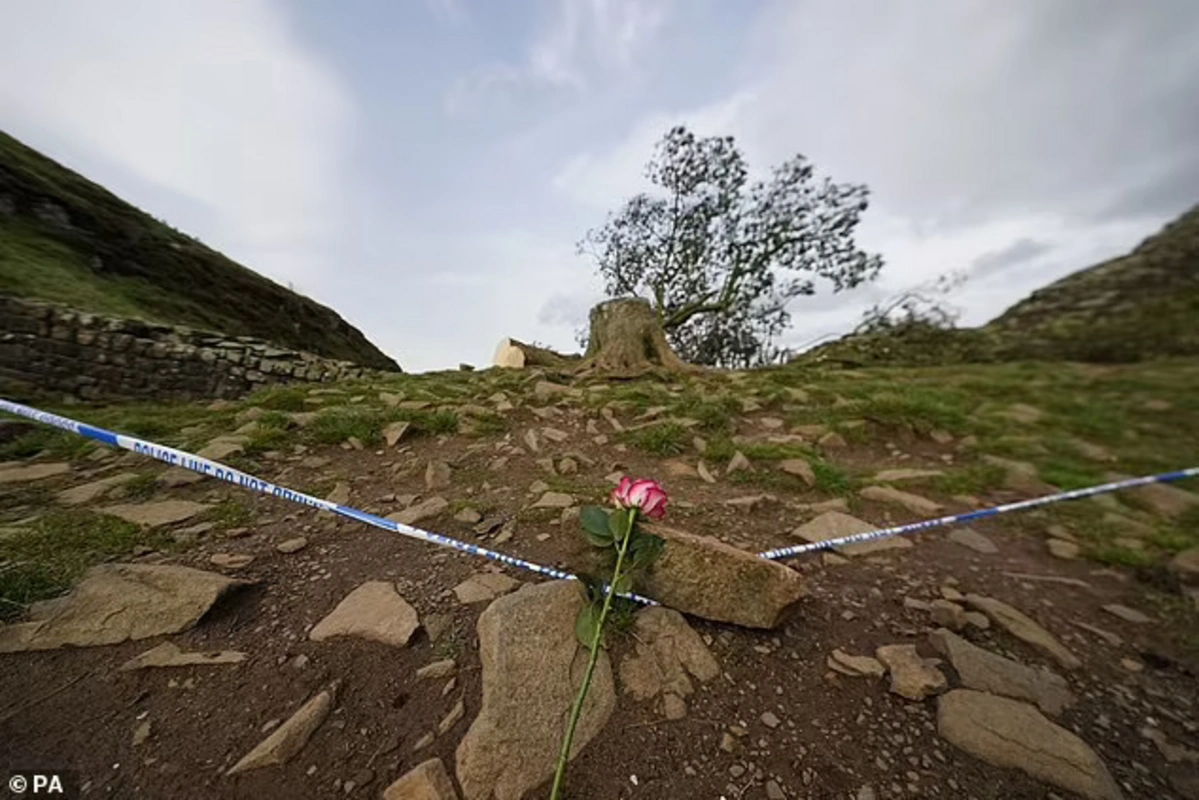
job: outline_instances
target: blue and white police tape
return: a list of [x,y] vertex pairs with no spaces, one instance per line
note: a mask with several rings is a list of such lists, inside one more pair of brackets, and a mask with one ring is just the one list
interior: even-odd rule
[[[334,513],[376,527],[416,539],[496,561],[514,567],[556,579],[574,580],[578,577],[560,570],[391,520],[274,484],[220,463],[183,451],[120,434],[0,398],[0,410],[24,417],[104,443],[151,457],[169,464],[232,483],[252,491]],[[657,605],[654,600],[632,593],[619,595],[647,605]]]
[[1116,481],[1094,486],[1006,504],[964,513],[810,543],[780,548],[759,553],[762,558],[776,560],[814,551],[865,542],[942,526],[964,523],[1001,514],[1040,506],[1067,500],[1083,498],[1109,492],[1157,483],[1165,483],[1199,476],[1199,466],[1177,471]]

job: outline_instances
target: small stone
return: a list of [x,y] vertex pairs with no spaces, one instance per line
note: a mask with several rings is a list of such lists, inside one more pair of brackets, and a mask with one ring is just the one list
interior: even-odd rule
[[729,732],[724,732],[722,735],[719,747],[723,752],[732,753],[737,748],[737,741]]
[[436,758],[421,763],[385,789],[383,793],[383,800],[458,800],[458,795],[447,771],[441,759]]
[[402,511],[387,515],[387,519],[406,525],[411,526],[428,519],[436,517],[449,508],[449,502],[443,496],[433,496],[418,504],[410,506]]
[[574,499],[570,494],[552,491],[546,491],[542,495],[532,506],[532,508],[568,508],[574,505]]
[[965,599],[971,607],[984,613],[995,623],[1016,637],[1041,650],[1053,658],[1065,669],[1076,669],[1083,665],[1081,661],[1044,628],[1035,621],[1012,606],[995,599],[969,593]]
[[752,466],[749,461],[742,452],[737,450],[725,470],[726,474],[730,474],[741,471],[752,471]]
[[569,434],[564,431],[550,427],[544,427],[540,430],[542,437],[556,443],[561,443],[569,439]]
[[817,444],[826,450],[843,449],[848,446],[846,441],[838,432],[828,432],[823,435],[817,440]]
[[1070,560],[1076,559],[1079,555],[1081,550],[1078,544],[1062,539],[1055,538],[1047,540],[1047,548],[1050,554],[1059,559]]
[[940,670],[930,666],[919,656],[914,645],[888,645],[880,647],[876,650],[876,658],[887,667],[891,676],[890,691],[908,699],[918,701],[948,689],[948,681]]
[[406,421],[398,421],[390,423],[384,427],[382,433],[387,446],[394,447],[403,439],[410,427],[410,423]]
[[433,490],[446,488],[450,485],[452,473],[450,466],[444,461],[437,460],[428,462],[425,474],[425,483],[427,489]]
[[663,696],[663,714],[666,719],[671,720],[676,720],[684,718],[687,713],[687,708],[686,701],[678,695],[673,693],[668,693]]
[[1152,621],[1150,617],[1139,611],[1120,604],[1110,604],[1103,606],[1103,610],[1113,615],[1130,623],[1137,624],[1146,624]]
[[303,549],[308,545],[308,540],[302,536],[286,540],[276,545],[276,550],[281,553],[286,554],[292,554],[298,552]]
[[143,720],[134,730],[132,734],[132,746],[137,747],[143,744],[149,737],[151,733],[151,724],[150,720]]
[[1144,666],[1141,662],[1128,658],[1123,658],[1120,662],[1123,668],[1130,672],[1136,673],[1143,672]]
[[773,779],[766,782],[765,789],[768,800],[786,800],[787,796],[778,783]]
[[576,474],[579,470],[579,465],[577,460],[571,457],[563,457],[558,463],[557,468],[559,473],[563,475],[571,475]]
[[456,662],[452,659],[446,659],[433,662],[417,670],[416,674],[418,678],[425,679],[438,679],[449,676],[455,672],[457,667]]
[[484,572],[476,574],[454,587],[453,591],[459,602],[465,605],[489,601],[514,590],[521,585],[519,581],[501,573]]
[[930,606],[931,616],[934,623],[956,632],[961,630],[967,625],[966,612],[960,605],[943,599],[933,600]]
[[813,469],[807,460],[800,458],[782,460],[778,465],[779,469],[786,473],[800,478],[806,485],[811,486],[815,485],[816,479]]
[[716,482],[716,478],[702,459],[697,463],[696,471],[700,478],[711,485]]
[[[838,511],[827,511],[805,524],[791,531],[792,535],[813,543],[877,530],[877,526]],[[869,555],[881,551],[912,548],[913,544],[910,539],[898,536],[889,537],[834,547],[836,551],[842,555],[853,556]]]
[[856,656],[848,654],[840,649],[835,649],[827,660],[827,665],[836,671],[856,677],[863,677],[880,678],[884,676],[886,670],[882,663],[875,658],[867,656]]
[[211,555],[209,560],[213,565],[221,568],[234,570],[243,568],[249,565],[254,560],[254,556],[246,554],[233,554],[218,552]]
[[480,523],[483,519],[483,515],[477,510],[471,507],[465,507],[459,511],[454,515],[454,519],[465,524],[474,525]]
[[991,540],[984,535],[968,527],[955,529],[949,533],[949,540],[982,554],[989,555],[998,553],[998,548]]
[[864,499],[901,506],[914,514],[929,515],[937,513],[944,508],[941,504],[923,497],[888,486],[869,486],[862,489],[857,493]]
[[778,717],[773,713],[769,711],[765,711],[760,717],[761,722],[769,728],[773,729],[778,727],[781,723]]
[[438,736],[443,735],[453,728],[465,715],[465,707],[463,698],[459,698],[458,700],[447,714],[439,723],[436,730]]
[[233,775],[248,770],[285,763],[301,751],[332,709],[337,685],[330,687],[314,696],[230,769],[226,774]]

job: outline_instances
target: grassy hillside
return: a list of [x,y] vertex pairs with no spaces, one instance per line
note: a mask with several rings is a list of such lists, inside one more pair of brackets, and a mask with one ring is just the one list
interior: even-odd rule
[[851,335],[799,355],[797,362],[812,363],[919,365],[1003,361],[1028,359],[1118,363],[1199,353],[1199,206],[1194,207],[1125,256],[1076,272],[1031,294],[984,327],[969,329],[942,329],[922,324],[903,325],[882,333]]
[[139,317],[147,320],[260,338],[279,344],[388,371],[398,369],[396,363],[332,310],[272,282],[146,214],[97,185],[0,132],[0,293],[63,303],[94,312]]

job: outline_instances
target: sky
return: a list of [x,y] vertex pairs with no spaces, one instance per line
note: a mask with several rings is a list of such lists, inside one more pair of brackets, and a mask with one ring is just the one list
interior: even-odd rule
[[878,282],[853,291],[797,299],[783,345],[797,347],[852,329],[869,305],[952,271],[967,278],[947,299],[966,324],[982,324],[1035,288],[1126,250],[1199,200],[1199,4],[1191,0],[738,0],[170,0],[0,0],[0,128],[242,263],[337,310],[410,372],[486,363],[505,336],[570,350],[592,304],[602,299],[602,282],[574,244],[646,184],[643,169],[656,141],[675,123],[704,135],[735,135],[755,175],[800,152],[835,181],[867,184],[872,194],[857,242],[886,261]]

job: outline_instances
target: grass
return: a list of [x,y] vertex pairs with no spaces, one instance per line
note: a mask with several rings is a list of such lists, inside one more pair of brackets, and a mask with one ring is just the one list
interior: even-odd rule
[[258,391],[245,399],[242,406],[249,407],[258,407],[268,410],[283,412],[300,412],[306,410],[307,406],[305,402],[311,387],[305,386],[286,386],[284,387],[274,387]]
[[146,500],[153,496],[157,489],[158,479],[156,475],[149,473],[141,473],[121,486],[121,490],[125,498],[132,501],[139,501]]
[[43,454],[53,459],[70,461],[85,456],[95,448],[95,444],[89,440],[76,434],[46,426],[38,426],[8,442],[0,445],[0,460],[10,460],[28,458]]
[[934,478],[931,483],[937,492],[947,495],[975,495],[984,493],[1003,484],[1006,476],[1005,470],[1001,467],[981,461],[948,471],[945,475]]
[[90,566],[101,561],[128,556],[135,545],[159,546],[163,544],[160,535],[141,530],[138,526],[117,518],[80,509],[52,509],[28,528],[0,540],[0,609],[0,616],[11,617],[21,612],[29,603],[56,596],[70,588]]
[[[0,133],[0,166],[9,177],[19,210],[12,218],[0,218],[0,292],[62,303],[84,310],[189,326],[197,329],[219,331],[228,336],[249,335],[286,346],[381,369],[394,369],[394,363],[330,310],[275,283],[164,224],[6,134]],[[28,209],[34,196],[68,212],[70,227],[42,224]]]
[[661,423],[625,433],[621,438],[625,443],[642,451],[650,454],[665,457],[681,455],[691,443],[692,435],[688,429],[676,423]]
[[240,501],[235,499],[224,499],[202,515],[204,521],[211,522],[220,530],[247,526],[253,521],[253,511]]

